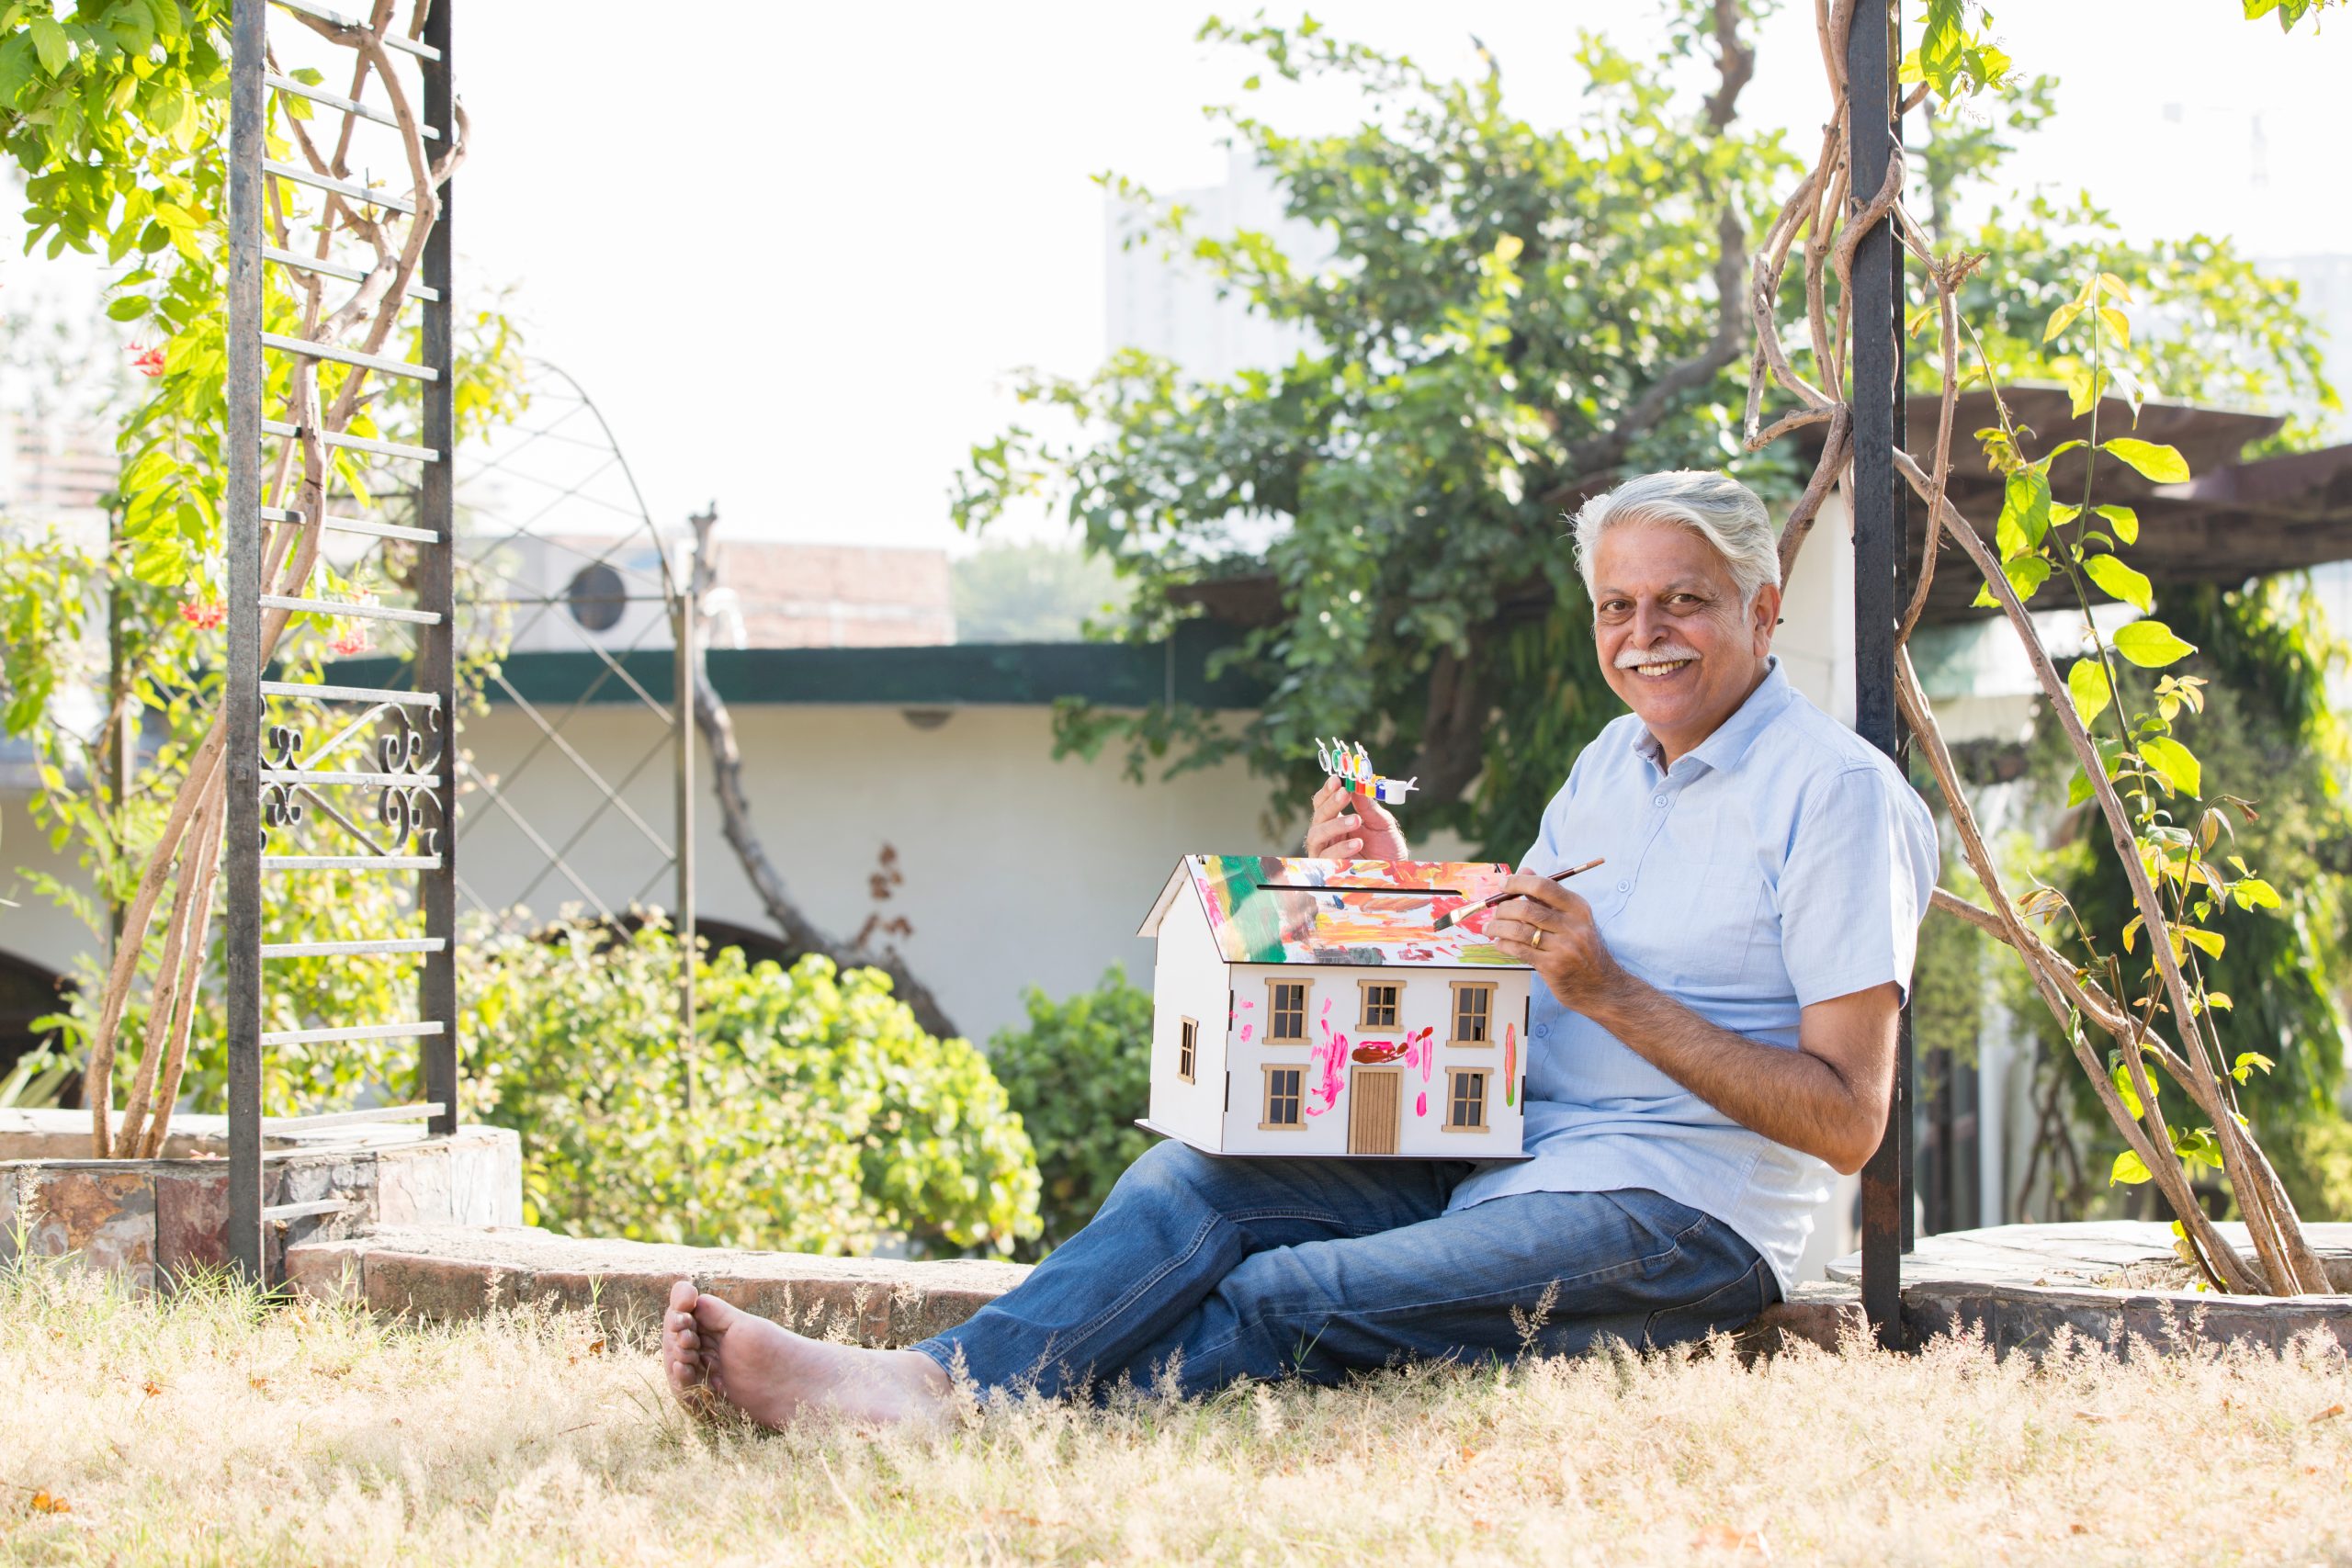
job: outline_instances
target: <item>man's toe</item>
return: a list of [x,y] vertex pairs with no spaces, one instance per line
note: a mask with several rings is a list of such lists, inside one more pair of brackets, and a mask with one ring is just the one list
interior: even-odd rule
[[681,1278],[674,1282],[669,1299],[669,1307],[674,1313],[690,1312],[694,1309],[698,1292],[693,1280]]
[[692,1311],[695,1325],[701,1332],[715,1335],[723,1334],[741,1314],[740,1310],[715,1295],[701,1293],[694,1302]]

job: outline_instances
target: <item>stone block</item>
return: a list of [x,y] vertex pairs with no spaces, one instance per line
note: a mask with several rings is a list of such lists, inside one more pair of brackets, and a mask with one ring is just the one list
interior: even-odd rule
[[452,1223],[469,1225],[520,1225],[522,1222],[522,1171],[519,1139],[511,1130],[483,1127],[460,1128],[448,1141]]
[[2000,1356],[2018,1352],[2038,1358],[2053,1348],[2063,1337],[2120,1355],[2122,1349],[2122,1294],[2114,1292],[2058,1290],[2019,1286],[2001,1291],[1995,1299],[1992,1344]]
[[365,1302],[370,1309],[386,1314],[449,1321],[481,1315],[493,1305],[510,1305],[528,1293],[530,1279],[476,1258],[447,1258],[414,1252],[370,1250],[366,1257],[360,1281]]
[[366,1301],[364,1273],[367,1251],[365,1242],[351,1240],[299,1243],[285,1248],[283,1281],[288,1290],[306,1298],[339,1304],[357,1304]]
[[224,1161],[187,1162],[197,1169],[160,1168],[155,1181],[158,1272],[166,1290],[187,1276],[227,1267],[228,1179]]
[[376,1223],[385,1226],[446,1225],[458,1223],[452,1187],[451,1152],[447,1144],[439,1141],[413,1146],[386,1148],[376,1152]]
[[153,1291],[156,1284],[156,1221],[155,1167],[150,1162],[74,1161],[1,1168],[0,1247],[13,1251],[19,1224],[25,1229],[29,1250],[37,1256],[78,1255],[85,1267],[113,1275],[135,1291]]

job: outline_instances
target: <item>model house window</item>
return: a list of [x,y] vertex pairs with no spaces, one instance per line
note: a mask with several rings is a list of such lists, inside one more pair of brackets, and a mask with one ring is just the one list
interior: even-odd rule
[[1489,982],[1454,982],[1453,987],[1453,1030],[1450,1043],[1457,1045],[1490,1044],[1492,1038],[1491,1024],[1495,985]]
[[1396,982],[1359,981],[1362,1001],[1359,1026],[1366,1030],[1389,1030],[1398,1027],[1400,984]]
[[1198,1022],[1193,1019],[1184,1018],[1182,1021],[1178,1070],[1178,1076],[1183,1082],[1194,1082],[1197,1043]]
[[1482,1070],[1454,1070],[1450,1073],[1449,1110],[1445,1126],[1447,1131],[1483,1132],[1487,1130],[1486,1109],[1487,1073]]
[[1277,980],[1269,983],[1269,1010],[1265,1039],[1267,1043],[1304,1043],[1307,1039],[1306,1025],[1308,983],[1305,981]]
[[1264,1067],[1264,1109],[1261,1130],[1296,1129],[1303,1127],[1302,1109],[1303,1067]]

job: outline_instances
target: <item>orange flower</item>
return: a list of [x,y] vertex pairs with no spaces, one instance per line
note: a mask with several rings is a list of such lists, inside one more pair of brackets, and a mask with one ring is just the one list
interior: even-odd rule
[[164,355],[161,348],[133,345],[129,349],[132,356],[132,367],[141,375],[150,378],[160,378],[165,371]]
[[225,606],[220,603],[198,599],[185,600],[179,606],[179,613],[182,618],[200,630],[212,630],[222,625],[225,619]]

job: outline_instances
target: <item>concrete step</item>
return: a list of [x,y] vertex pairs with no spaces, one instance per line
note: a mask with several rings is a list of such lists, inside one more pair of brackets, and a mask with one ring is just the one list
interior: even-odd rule
[[985,1259],[908,1260],[846,1258],[568,1237],[526,1225],[475,1227],[384,1227],[354,1238],[300,1243],[286,1250],[286,1280],[293,1290],[314,1298],[363,1303],[378,1312],[439,1319],[472,1317],[496,1306],[548,1302],[565,1308],[593,1309],[615,1325],[640,1331],[657,1325],[674,1281],[684,1278],[743,1308],[814,1336],[841,1335],[869,1347],[907,1345],[959,1324],[1026,1277],[1027,1266]]

